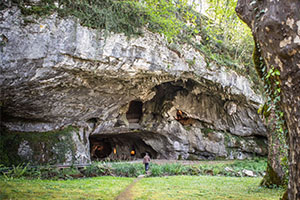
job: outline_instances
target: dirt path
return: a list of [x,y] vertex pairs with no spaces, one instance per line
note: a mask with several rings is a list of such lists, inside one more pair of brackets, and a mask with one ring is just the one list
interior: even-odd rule
[[131,191],[132,193],[132,188],[140,179],[144,177],[144,175],[140,175],[138,178],[134,179],[134,181],[126,188],[119,194],[120,195],[116,197],[115,200],[132,200],[132,196]]

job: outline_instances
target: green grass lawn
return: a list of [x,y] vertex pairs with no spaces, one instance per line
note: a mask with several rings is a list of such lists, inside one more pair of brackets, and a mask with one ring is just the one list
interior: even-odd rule
[[238,200],[278,200],[282,195],[284,189],[268,189],[259,187],[259,185],[261,178],[220,177],[212,176],[170,176],[168,177],[161,177],[145,178],[138,182],[134,187],[135,192],[134,199],[139,200],[149,199],[154,200],[197,200],[223,200],[227,199]]
[[[168,177],[158,177],[144,178],[135,184],[131,192],[133,199],[140,200],[144,199],[155,200],[172,200],[189,200],[193,199],[210,200],[222,200],[226,199],[239,200],[268,200],[274,199],[278,200],[283,192],[283,189],[272,189],[260,188],[258,185],[262,178],[221,177],[211,176],[170,176]],[[110,177],[107,176],[103,177],[90,178],[71,180],[36,180],[18,179],[8,180],[0,179],[0,199],[68,199],[72,200],[81,199],[97,199],[106,200],[113,199],[134,180],[133,178],[115,177]]]
[[59,200],[67,199],[74,200],[85,199],[89,199],[93,200],[97,199],[106,200],[112,200],[125,188],[132,182],[133,178],[100,177],[92,178],[70,180],[60,180],[56,181],[52,180],[36,180],[16,179],[5,181],[0,179],[0,199],[31,199],[61,199]]

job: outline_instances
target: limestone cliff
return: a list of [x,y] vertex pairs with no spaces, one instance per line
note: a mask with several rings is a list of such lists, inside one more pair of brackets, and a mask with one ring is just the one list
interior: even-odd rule
[[[26,23],[16,7],[0,11],[0,32],[1,44],[0,48],[1,115],[2,137],[12,134],[28,132],[41,134],[58,131],[70,126],[79,128],[68,132],[72,135],[61,136],[72,138],[72,156],[67,156],[59,163],[89,163],[91,158],[139,158],[147,151],[155,158],[178,159],[213,159],[217,157],[232,158],[244,158],[254,154],[266,155],[266,128],[256,112],[258,105],[262,103],[262,97],[254,93],[248,80],[223,66],[206,62],[205,55],[188,45],[183,45],[179,51],[169,46],[160,35],[146,31],[143,37],[128,38],[121,34],[110,34],[107,38],[98,30],[89,29],[80,25],[75,18],[59,18],[55,14],[38,20],[34,23]],[[33,160],[33,142],[21,138],[17,144],[19,158]],[[54,149],[50,155],[56,155]],[[130,156],[132,149],[135,153]],[[43,156],[44,151],[38,153]]]

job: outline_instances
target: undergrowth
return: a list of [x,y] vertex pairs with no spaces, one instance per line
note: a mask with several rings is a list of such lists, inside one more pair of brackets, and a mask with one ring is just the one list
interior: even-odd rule
[[[108,176],[106,175],[125,177],[136,177],[145,173],[143,163],[116,163],[98,162],[88,166],[79,168],[75,167],[65,168],[59,168],[51,166],[45,166],[31,167],[27,165],[20,165],[9,168],[4,166],[0,166],[0,173],[4,179],[11,179],[23,177],[31,179],[39,178],[42,179],[70,179],[87,177]],[[246,175],[242,170],[251,170],[255,176],[263,176],[266,169],[266,159],[256,159],[250,160],[236,161],[228,163],[208,164],[188,165],[184,165],[179,163],[167,164],[150,164],[151,177],[161,176],[186,175],[202,175],[225,176],[241,177]]]
[[[111,32],[118,33],[123,33],[127,36],[138,35],[142,35],[143,31],[142,31],[145,27],[154,32],[162,33],[171,43],[174,39],[186,25],[186,23],[194,23],[196,17],[191,13],[192,7],[187,5],[187,0],[182,0],[169,2],[165,0],[146,0],[142,1],[126,0],[103,0],[99,1],[79,0],[41,0],[37,3],[31,3],[25,0],[12,0],[13,4],[18,6],[24,16],[36,16],[37,18],[49,15],[55,12],[61,17],[74,16],[79,19],[82,25],[95,29],[103,29],[107,35]],[[5,4],[3,2],[0,8],[5,8]]]

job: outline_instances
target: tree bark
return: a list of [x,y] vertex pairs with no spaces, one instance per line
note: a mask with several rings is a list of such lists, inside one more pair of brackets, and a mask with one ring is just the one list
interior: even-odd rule
[[289,161],[289,174],[288,195],[288,199],[293,200],[300,200],[300,0],[270,0],[266,1],[260,0],[239,0],[236,9],[239,16],[251,29],[256,42],[260,46],[261,54],[268,69],[274,68],[280,71],[281,104],[288,129]]
[[[286,149],[287,143],[286,138],[282,137],[281,135],[277,135],[276,110],[276,105],[272,104],[272,110],[270,111],[270,115],[268,116],[268,120],[265,120],[266,125],[267,123],[268,129],[268,163],[265,176],[264,176],[262,181],[260,185],[268,187],[273,187],[274,185],[279,186],[287,187],[288,165],[288,160],[287,162],[288,154],[288,150]],[[263,77],[263,75],[260,76]]]
[[268,135],[268,143],[269,141],[268,148],[268,163],[265,176],[264,176],[262,181],[260,185],[268,187],[273,187],[274,185],[279,186],[286,186],[286,181],[285,181],[288,174],[285,171],[286,167],[282,165],[282,159],[286,158],[287,154],[287,152],[282,149],[281,149],[282,141],[281,141],[275,136],[274,135],[274,130],[275,126],[274,124],[270,124],[270,129]]

